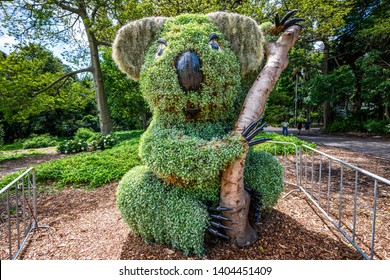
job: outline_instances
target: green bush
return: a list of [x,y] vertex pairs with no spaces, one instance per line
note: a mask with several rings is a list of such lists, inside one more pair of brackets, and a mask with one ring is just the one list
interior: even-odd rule
[[331,123],[327,129],[327,132],[332,133],[352,132],[356,132],[364,130],[363,129],[362,123],[358,120],[350,119],[340,119],[340,118],[335,120]]
[[89,140],[96,136],[94,135],[96,134],[94,130],[90,128],[79,128],[76,132],[74,138],[76,140],[82,140],[87,141]]
[[74,139],[76,140],[70,140],[59,143],[61,144],[57,147],[57,151],[60,153],[68,154],[72,153],[76,153],[84,151],[87,151],[88,147],[88,145],[86,141],[84,140],[78,140]]
[[53,137],[48,134],[37,135],[33,134],[31,137],[24,141],[23,146],[24,149],[35,148],[40,148],[53,146],[57,145],[57,143],[56,138]]
[[94,140],[89,143],[89,147],[91,151],[102,150],[106,149],[111,148],[119,142],[113,134],[109,134],[107,135],[101,135],[97,136],[95,140]]
[[365,122],[363,126],[368,132],[375,133],[386,133],[387,131],[387,126],[390,126],[390,124],[388,121],[384,120],[369,120]]
[[389,123],[386,127],[385,132],[386,134],[390,134],[390,125]]

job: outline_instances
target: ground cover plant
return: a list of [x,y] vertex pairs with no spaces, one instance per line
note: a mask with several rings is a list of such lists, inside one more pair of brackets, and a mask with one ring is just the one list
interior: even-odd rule
[[[54,160],[46,162],[35,167],[37,174],[37,179],[39,184],[47,184],[51,183],[58,187],[62,188],[68,185],[75,187],[81,187],[94,188],[115,180],[119,180],[129,169],[139,164],[138,149],[139,138],[142,133],[141,131],[132,131],[130,132],[124,132],[120,133],[121,141],[111,149],[102,150],[98,151],[78,154],[68,157]],[[19,175],[22,171],[16,173],[10,174],[3,177],[0,182],[0,186],[3,187]]]
[[[48,161],[43,164],[33,165],[37,169],[39,184],[44,184],[51,182],[55,185],[63,187],[67,185],[74,185],[80,187],[96,187],[115,180],[119,180],[126,170],[126,168],[135,166],[141,164],[138,154],[138,145],[143,131],[136,130],[134,131],[125,131],[115,132],[114,135],[119,141],[111,150],[99,151],[92,153],[84,153],[73,155],[68,158],[61,158]],[[13,149],[13,153],[2,151],[0,154],[0,163],[11,160],[19,160],[22,158],[28,158],[37,155],[42,155],[44,151],[31,150],[26,152],[17,152]],[[285,136],[274,133],[262,133],[261,137],[266,137],[275,141],[286,142],[293,142],[299,146],[302,144],[312,146],[316,145],[299,139],[294,136]],[[22,171],[13,174],[9,174],[0,178],[0,186],[4,186],[18,176]],[[264,144],[253,149],[268,151],[274,155],[274,149],[272,144]],[[112,171],[104,171],[106,175],[111,173],[107,180],[103,180],[97,173],[105,169],[115,169]],[[283,150],[278,149],[276,154],[283,154]],[[87,163],[91,164],[91,168],[87,168]]]
[[258,138],[268,138],[272,140],[270,141],[290,143],[294,145],[284,145],[286,146],[278,145],[276,146],[270,142],[266,142],[255,148],[257,149],[268,152],[268,153],[281,155],[284,154],[296,154],[296,147],[298,151],[303,144],[308,146],[312,148],[316,147],[315,143],[309,142],[304,141],[293,135],[286,136],[273,132],[263,132],[258,135]]

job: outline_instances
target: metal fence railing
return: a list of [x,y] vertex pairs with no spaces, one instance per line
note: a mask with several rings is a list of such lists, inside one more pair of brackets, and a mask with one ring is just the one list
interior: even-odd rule
[[36,174],[34,168],[30,168],[2,189],[0,191],[0,199],[1,203],[0,208],[1,227],[2,237],[2,243],[7,244],[8,258],[11,259],[16,259],[21,251],[30,234],[34,229],[47,227],[45,226],[38,226],[37,202],[36,185]]
[[[285,183],[296,185],[296,190],[303,192],[309,199],[340,232],[357,251],[366,259],[375,259],[375,247],[381,239],[386,240],[388,236],[388,226],[390,222],[390,217],[386,211],[387,195],[381,195],[390,192],[390,180],[384,178],[305,145],[302,145],[295,155],[289,156],[290,159],[286,159],[286,154],[277,156],[283,166],[287,163],[287,168],[295,160],[295,170],[291,168],[285,172]],[[286,143],[275,142],[273,144],[285,147]]]
[[267,143],[273,144],[273,148],[266,150],[272,154],[278,159],[281,164],[283,168],[284,178],[284,182],[291,185],[298,186],[299,182],[299,175],[298,177],[299,171],[299,149],[296,144],[290,142],[286,142],[268,141]]

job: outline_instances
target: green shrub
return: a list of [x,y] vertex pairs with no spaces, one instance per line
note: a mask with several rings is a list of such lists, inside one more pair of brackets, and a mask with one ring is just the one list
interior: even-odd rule
[[390,123],[386,126],[385,131],[385,133],[388,134],[390,134]]
[[89,146],[91,151],[102,150],[106,149],[111,148],[119,142],[113,134],[109,134],[107,135],[100,135],[94,140],[89,143]]
[[87,151],[88,147],[87,141],[79,139],[81,140],[70,140],[59,143],[61,144],[57,147],[57,151],[60,153],[68,154],[72,153],[76,153],[84,151]]
[[363,127],[361,122],[357,120],[351,119],[339,119],[341,118],[335,120],[328,126],[327,131],[327,132],[332,133],[353,132],[362,131]]
[[37,135],[33,134],[31,137],[24,141],[23,146],[24,149],[35,148],[40,148],[53,146],[57,145],[57,143],[56,138],[53,137],[48,134]]
[[75,134],[74,140],[82,140],[87,141],[92,138],[95,137],[95,133],[96,134],[94,130],[90,128],[79,128]]
[[369,120],[365,122],[363,126],[368,132],[375,133],[386,133],[387,131],[387,126],[390,126],[390,124],[388,121],[384,120]]

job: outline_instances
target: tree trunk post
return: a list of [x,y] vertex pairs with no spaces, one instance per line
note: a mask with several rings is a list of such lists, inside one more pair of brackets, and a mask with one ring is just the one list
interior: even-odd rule
[[89,43],[91,60],[93,78],[96,97],[100,128],[101,134],[106,135],[113,131],[113,126],[108,107],[107,100],[104,87],[103,76],[99,60],[98,43],[93,33],[89,32],[89,26],[85,23],[85,27]]
[[[267,43],[265,48],[267,60],[265,65],[249,91],[244,102],[241,112],[233,130],[242,133],[247,126],[262,115],[266,101],[282,72],[288,66],[288,60],[287,56],[289,51],[297,39],[301,31],[301,27],[294,25],[286,30],[276,42]],[[249,145],[244,155],[228,165],[227,169],[223,172],[221,181],[220,202],[220,206],[233,208],[233,210],[224,212],[224,215],[232,220],[224,224],[233,228],[225,232],[228,237],[230,242],[240,247],[249,245],[256,241],[258,237],[256,232],[250,224],[248,217],[250,202],[250,195],[245,191],[244,184],[244,169],[246,156],[249,150]]]

